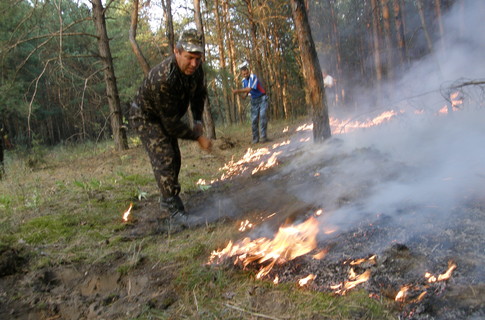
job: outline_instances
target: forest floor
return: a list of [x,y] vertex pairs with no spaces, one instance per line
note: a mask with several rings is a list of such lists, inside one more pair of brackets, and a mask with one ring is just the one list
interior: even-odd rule
[[[319,186],[315,172],[332,169],[332,163],[354,156],[350,154],[305,167],[292,163],[311,143],[311,130],[302,130],[300,123],[270,123],[270,142],[249,145],[249,128],[228,128],[219,133],[212,154],[203,153],[191,142],[181,142],[183,162],[181,175],[182,197],[191,215],[189,229],[168,229],[161,223],[157,193],[146,154],[135,138],[129,151],[119,153],[106,146],[74,147],[48,151],[30,168],[24,156],[10,155],[7,164],[7,176],[1,184],[0,304],[0,319],[399,319],[449,319],[440,310],[444,309],[456,319],[479,316],[483,306],[484,283],[456,282],[448,291],[445,284],[425,285],[415,279],[414,267],[423,263],[430,250],[440,251],[434,239],[426,239],[430,243],[420,247],[417,243],[390,243],[384,246],[375,263],[368,250],[362,250],[362,242],[382,241],[393,230],[384,220],[371,227],[365,221],[331,239],[319,240],[318,246],[332,252],[326,259],[316,260],[303,256],[276,267],[260,281],[255,276],[261,266],[251,263],[244,268],[230,259],[220,264],[208,264],[212,251],[224,248],[230,240],[238,243],[244,236],[272,238],[280,226],[303,221],[314,215],[319,208],[293,191],[300,186],[308,189],[299,192],[310,192]],[[347,284],[348,261],[364,257],[365,263],[351,270],[361,274],[373,272],[375,279],[352,290],[329,289],[331,284]],[[469,216],[459,229],[467,228],[473,242],[483,240],[476,228],[484,224],[484,205],[479,203],[466,209]],[[425,290],[430,298],[419,302],[411,298],[394,301],[400,286],[407,281],[414,283],[409,291],[417,295]],[[451,254],[438,254],[431,265],[445,269]],[[318,276],[312,284],[299,286],[298,281],[310,272]],[[377,161],[386,161],[385,156],[371,150],[357,150],[359,154],[367,153]],[[337,200],[342,205],[357,199],[362,189]],[[243,221],[252,222],[251,231],[239,231]],[[133,206],[126,222],[121,218],[131,202]],[[460,263],[475,266],[465,254]],[[274,280],[276,276],[281,279],[277,285]]]

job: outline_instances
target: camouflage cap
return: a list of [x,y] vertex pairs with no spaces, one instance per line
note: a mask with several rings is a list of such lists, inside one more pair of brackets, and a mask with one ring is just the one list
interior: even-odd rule
[[203,44],[202,35],[194,29],[190,29],[183,32],[180,37],[178,43],[179,44],[183,47],[185,51],[190,52],[200,52],[200,53],[204,52],[204,48]]

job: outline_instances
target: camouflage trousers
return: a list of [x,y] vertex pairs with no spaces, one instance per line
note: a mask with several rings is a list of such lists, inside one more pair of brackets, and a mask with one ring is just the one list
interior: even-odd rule
[[145,148],[150,160],[154,175],[162,196],[168,198],[179,194],[181,188],[178,179],[181,167],[181,156],[177,138],[167,134],[160,121],[150,119],[140,114],[139,107],[132,107],[130,114],[130,121],[132,128],[136,130]]

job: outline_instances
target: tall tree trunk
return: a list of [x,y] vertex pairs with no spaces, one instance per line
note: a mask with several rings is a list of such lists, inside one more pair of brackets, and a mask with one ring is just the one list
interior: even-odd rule
[[[211,112],[211,107],[209,97],[207,96],[204,102],[204,107],[203,116],[205,131],[208,138],[212,139],[216,139],[215,127]],[[200,0],[193,0],[194,8],[194,19],[198,30],[201,35],[202,33],[204,49],[205,47],[205,35],[202,21],[200,5]],[[204,85],[207,89],[207,76],[204,79]],[[205,62],[205,51],[203,55],[203,59]]]
[[428,31],[427,24],[425,18],[424,11],[423,7],[422,0],[416,0],[417,7],[423,30],[426,40],[428,47],[429,53],[433,52],[433,46],[431,38]]
[[328,110],[323,83],[323,78],[318,58],[313,40],[306,10],[304,0],[291,0],[292,12],[299,44],[303,66],[303,74],[310,94],[309,94],[312,110],[313,132],[314,141],[319,142],[331,137],[331,131],[329,121]]
[[401,12],[401,8],[399,0],[393,0],[393,6],[394,20],[396,39],[397,39],[398,55],[400,66],[402,66],[407,62],[405,47],[404,26]]
[[128,147],[126,132],[122,124],[122,115],[120,101],[112,59],[107,32],[105,18],[105,9],[102,5],[101,0],[91,0],[93,11],[93,20],[97,31],[98,47],[101,61],[104,67],[104,73],[106,85],[106,90],[110,113],[110,117],[111,125],[115,147],[116,150],[126,150]]
[[171,0],[162,0],[162,7],[163,7],[166,24],[166,37],[167,37],[170,50],[170,54],[172,54],[175,46],[174,34],[173,21],[173,17],[171,7]]
[[438,22],[439,31],[440,35],[440,40],[441,48],[443,51],[444,53],[445,47],[445,37],[443,25],[442,21],[441,8],[441,0],[435,0],[435,8],[436,18]]
[[[236,52],[234,42],[232,30],[233,30],[232,21],[229,17],[230,17],[228,0],[222,0],[223,12],[223,16],[222,14],[224,25],[226,26],[227,42],[226,46],[227,46],[229,57],[229,62],[232,76],[234,80],[234,86],[236,87],[240,86],[239,76],[237,66],[238,63],[236,59],[235,52]],[[240,100],[233,95],[229,97],[232,105],[236,104],[235,108],[241,122],[247,120],[243,111],[243,106]]]
[[336,98],[338,102],[339,101],[343,102],[344,93],[343,84],[341,80],[342,78],[342,66],[340,36],[338,25],[338,20],[337,15],[335,11],[335,0],[330,0],[329,5],[331,20],[332,29],[334,37],[333,38],[333,42],[335,49],[336,62],[335,69],[336,78],[337,80],[334,85],[335,87],[335,91],[337,94]]
[[133,7],[131,15],[131,23],[129,33],[129,38],[132,49],[145,75],[147,75],[150,70],[150,66],[140,49],[136,40],[136,36],[138,21],[139,4],[139,0],[133,0]]
[[393,47],[391,39],[390,14],[388,0],[381,0],[382,18],[383,18],[384,32],[385,49],[386,55],[386,73],[387,79],[393,79],[394,70]]
[[232,123],[236,122],[236,118],[232,111],[232,106],[229,99],[228,94],[229,87],[227,81],[227,75],[225,59],[224,42],[224,35],[222,31],[221,22],[220,10],[219,5],[219,0],[214,0],[214,13],[216,21],[216,29],[217,39],[219,54],[219,62],[221,73],[222,82],[223,88],[222,87],[225,107],[225,112],[228,123]]
[[261,57],[258,53],[257,49],[260,47],[259,45],[256,21],[258,20],[254,12],[253,1],[251,0],[245,0],[249,16],[248,18],[249,22],[250,37],[252,45],[250,46],[252,59],[251,64],[251,69],[258,77],[259,82],[263,80],[262,77],[263,74],[261,64]]
[[373,49],[374,64],[376,79],[376,84],[375,82],[377,92],[376,97],[377,101],[376,102],[377,106],[380,106],[381,97],[382,93],[381,91],[382,71],[380,51],[380,45],[379,20],[379,12],[376,0],[371,0],[372,20],[372,27]]

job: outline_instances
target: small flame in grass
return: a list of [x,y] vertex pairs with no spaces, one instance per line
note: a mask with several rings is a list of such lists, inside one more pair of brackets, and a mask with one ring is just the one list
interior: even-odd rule
[[351,289],[352,289],[358,285],[365,282],[369,279],[371,275],[371,271],[367,270],[363,273],[359,275],[356,275],[353,269],[350,269],[349,274],[349,281],[345,281],[339,284],[330,286],[331,289],[335,290],[334,292],[337,294],[344,295]]
[[268,169],[276,165],[277,163],[277,155],[278,155],[282,152],[274,152],[266,162],[264,161],[259,164],[257,168],[255,168],[252,172],[253,175],[258,172],[261,171]]
[[316,277],[316,275],[311,274],[309,275],[308,276],[304,278],[299,280],[298,282],[299,286],[303,286],[307,285],[310,281],[313,281]]
[[427,293],[427,291],[426,290],[422,292],[414,299],[408,300],[408,299],[410,295],[414,295],[411,291],[411,290],[415,291],[420,290],[422,290],[422,287],[414,287],[410,285],[403,285],[397,294],[395,298],[395,301],[404,303],[405,302],[412,303],[416,303],[422,301],[422,300]]
[[263,265],[256,276],[257,279],[261,279],[271,271],[275,264],[281,264],[310,252],[316,247],[316,236],[318,232],[318,221],[313,217],[311,217],[300,224],[280,227],[273,240],[264,237],[253,240],[247,237],[234,244],[231,240],[224,249],[214,251],[209,259],[209,264],[215,263],[216,264],[222,263],[226,258],[235,257],[234,264],[241,262],[244,268],[253,262]]
[[279,283],[279,279],[278,275],[276,275],[273,281],[273,282],[275,285]]
[[246,221],[241,221],[240,226],[238,230],[241,232],[243,232],[247,230],[252,228],[253,226],[253,224],[248,220],[244,220]]
[[377,257],[378,256],[374,255],[368,258],[363,258],[351,261],[350,264],[351,265],[359,265],[365,262],[370,262],[368,263],[374,264],[376,263],[376,259]]
[[427,278],[429,283],[432,283],[447,280],[451,277],[452,272],[457,268],[457,266],[454,262],[450,260],[448,264],[448,268],[446,272],[437,276],[437,277],[428,272],[425,273],[425,277]]
[[404,302],[407,295],[408,289],[409,291],[409,286],[405,285],[406,286],[401,287],[400,291],[397,294],[395,298],[395,301]]
[[124,213],[122,219],[123,222],[127,222],[128,220],[128,218],[131,212],[132,206],[133,208],[133,203],[131,202],[129,207]]
[[329,250],[329,248],[325,248],[314,255],[312,257],[317,260],[321,260],[322,259],[328,254]]

